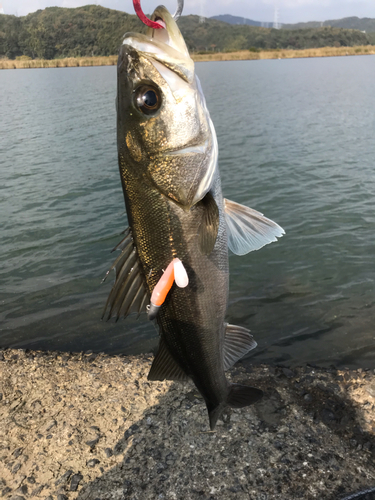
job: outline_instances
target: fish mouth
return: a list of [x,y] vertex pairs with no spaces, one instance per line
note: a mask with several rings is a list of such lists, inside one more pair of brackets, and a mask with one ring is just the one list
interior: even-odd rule
[[170,156],[170,155],[174,156],[178,155],[195,154],[201,154],[199,155],[206,154],[206,153],[209,146],[209,141],[207,140],[202,144],[188,146],[178,149],[170,150],[163,153],[164,156]]
[[155,18],[155,22],[157,22],[162,26],[163,26],[164,29],[167,29],[166,23],[164,22],[162,18],[156,16]]
[[162,25],[164,29],[156,29],[148,28],[147,35],[156,42],[164,43],[165,44],[179,52],[185,56],[189,57],[189,53],[186,44],[174,18],[165,7],[161,5],[155,9],[151,17],[152,20]]
[[[177,74],[181,79],[190,84],[194,81],[194,63],[190,57],[187,47],[175,20],[169,12],[164,6],[159,6],[155,10],[150,19],[163,25],[164,29],[156,29],[148,28],[146,35],[138,33],[127,33],[124,38],[120,54],[120,58],[126,56],[129,50],[129,47],[137,52],[139,57],[144,57],[152,62],[156,68],[163,76],[163,67]],[[166,79],[170,79],[167,74]]]

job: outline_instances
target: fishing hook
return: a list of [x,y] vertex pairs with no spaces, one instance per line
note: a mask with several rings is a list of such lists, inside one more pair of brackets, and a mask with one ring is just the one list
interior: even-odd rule
[[[140,4],[140,0],[133,0],[133,5],[136,13],[140,20],[146,25],[151,28],[156,29],[162,29],[163,27],[162,25],[157,22],[150,20],[143,12]],[[180,17],[183,10],[184,4],[184,0],[178,0],[178,4],[177,9],[173,17],[176,21]]]
[[174,20],[177,21],[181,15],[183,10],[184,4],[184,0],[178,0],[178,5],[176,11],[173,16]]

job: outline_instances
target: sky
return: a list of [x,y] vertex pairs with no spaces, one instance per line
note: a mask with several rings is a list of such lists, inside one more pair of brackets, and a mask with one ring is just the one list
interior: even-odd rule
[[[375,18],[375,0],[185,0],[184,14],[195,14],[207,17],[223,14],[230,14],[264,22],[274,22],[276,7],[278,11],[278,22],[283,23],[291,23],[313,21],[324,21],[330,19],[338,19],[351,16]],[[13,14],[21,16],[49,6],[70,7],[76,7],[88,4],[98,4],[110,8],[130,13],[134,13],[132,0],[0,0],[6,14]],[[152,12],[156,6],[162,3],[173,13],[177,4],[177,0],[142,0],[141,4],[145,12]]]

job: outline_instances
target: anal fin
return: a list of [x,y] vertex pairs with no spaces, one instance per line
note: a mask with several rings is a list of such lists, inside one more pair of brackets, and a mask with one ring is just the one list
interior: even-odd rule
[[257,346],[257,344],[250,333],[250,331],[242,327],[227,324],[225,333],[223,354],[224,364],[224,370],[227,370],[246,354]]
[[152,364],[150,371],[148,375],[148,380],[157,381],[168,380],[172,380],[185,381],[189,378],[173,358],[163,338],[160,338],[159,349],[155,358]]
[[270,243],[275,242],[279,238],[285,234],[285,230],[276,223],[266,217],[261,213],[245,206],[226,199],[224,199],[225,207],[225,218],[227,226],[228,236],[228,245],[231,251],[237,255],[244,255],[252,251],[257,250]]

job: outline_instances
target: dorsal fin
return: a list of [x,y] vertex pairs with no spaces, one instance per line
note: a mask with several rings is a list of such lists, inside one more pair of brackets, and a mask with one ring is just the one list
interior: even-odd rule
[[188,380],[188,377],[173,358],[163,338],[160,338],[159,348],[151,367],[150,371],[148,375],[148,380],[158,381],[167,380],[173,380],[184,381]]
[[252,251],[257,250],[270,243],[277,241],[285,232],[277,223],[267,218],[261,213],[245,206],[226,199],[224,199],[225,207],[225,218],[227,226],[228,238],[228,245],[231,251],[237,255],[244,255]]
[[238,326],[227,324],[225,333],[223,354],[224,364],[224,370],[226,370],[233,366],[235,363],[251,350],[255,348],[257,344],[254,340],[249,330]]
[[103,280],[104,282],[111,270],[115,269],[116,276],[114,284],[108,298],[104,309],[102,319],[104,317],[108,308],[107,320],[116,315],[116,321],[121,317],[125,317],[132,312],[140,313],[146,311],[146,306],[148,302],[148,295],[142,277],[141,270],[130,229],[125,230],[125,237],[112,251],[120,248],[121,252],[107,273]]

